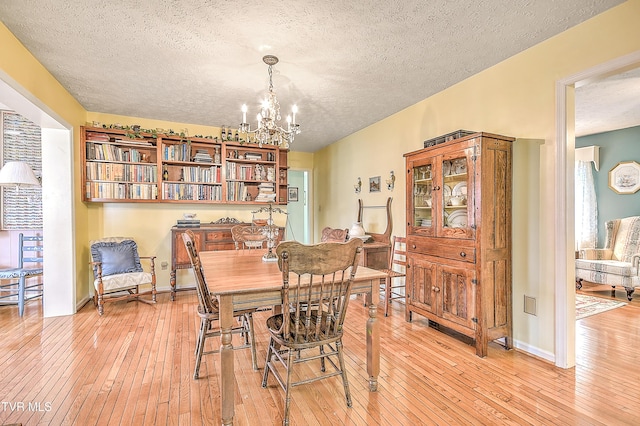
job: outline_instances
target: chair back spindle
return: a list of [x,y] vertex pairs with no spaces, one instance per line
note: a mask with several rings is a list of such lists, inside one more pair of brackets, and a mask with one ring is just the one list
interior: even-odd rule
[[347,243],[326,243],[310,246],[295,242],[283,242],[277,248],[279,266],[283,277],[283,335],[286,340],[292,340],[299,344],[316,344],[320,341],[334,339],[340,337],[348,305],[352,281],[357,270],[358,256],[362,248],[362,241],[358,239]]
[[195,245],[195,234],[190,230],[186,230],[182,235],[183,241],[195,275],[198,300],[201,312],[211,314],[217,311],[214,305],[212,296],[206,283],[202,269],[200,260],[197,249]]

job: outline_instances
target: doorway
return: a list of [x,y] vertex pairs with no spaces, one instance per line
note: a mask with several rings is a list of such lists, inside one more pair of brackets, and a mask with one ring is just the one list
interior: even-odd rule
[[591,80],[608,76],[638,67],[640,63],[640,51],[638,51],[585,70],[556,82],[556,150],[555,197],[555,239],[556,257],[554,276],[556,300],[555,307],[556,326],[555,341],[555,365],[562,368],[570,368],[575,366],[575,277],[573,258],[575,257],[573,248],[575,239],[574,225],[575,199],[574,193],[575,169],[574,159],[575,155],[575,137],[573,129],[575,120],[574,112],[575,103],[574,88]]
[[288,178],[289,188],[289,197],[287,206],[288,218],[288,224],[286,232],[286,240],[295,240],[305,244],[311,244],[311,230],[309,182],[309,171],[305,170],[289,170]]
[[41,128],[42,144],[42,191],[44,250],[45,255],[43,264],[44,274],[43,309],[44,317],[48,317],[73,314],[76,310],[76,261],[74,215],[74,189],[73,180],[74,172],[72,136],[72,126],[54,114],[40,102],[7,77],[0,75],[0,101],[10,109],[30,120]]

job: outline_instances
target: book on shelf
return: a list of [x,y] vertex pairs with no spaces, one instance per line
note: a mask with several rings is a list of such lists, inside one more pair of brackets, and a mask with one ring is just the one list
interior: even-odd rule
[[193,160],[194,162],[198,162],[213,163],[213,159],[209,153],[205,150],[197,150]]
[[178,219],[177,222],[177,227],[183,228],[194,227],[199,227],[200,225],[200,220],[198,219]]
[[253,153],[246,153],[245,155],[245,159],[250,160],[262,160],[262,156],[261,154]]
[[273,182],[263,182],[258,185],[258,194],[255,200],[257,202],[273,202],[276,200],[275,185]]
[[138,145],[145,146],[151,146],[152,144],[148,141],[141,139],[135,139],[121,138],[119,139],[115,139],[116,144],[117,143],[121,143]]

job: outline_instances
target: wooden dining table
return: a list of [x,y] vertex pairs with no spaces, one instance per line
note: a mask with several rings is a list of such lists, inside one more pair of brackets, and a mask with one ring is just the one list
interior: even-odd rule
[[[233,311],[270,306],[282,305],[282,275],[276,262],[266,262],[262,260],[263,251],[257,250],[225,250],[223,251],[203,251],[199,254],[205,279],[212,293],[218,298],[220,313],[221,343],[220,354],[221,413],[223,426],[233,424],[234,410],[234,388],[235,384],[234,357],[231,332],[234,324]],[[359,265],[352,286],[352,294],[366,294],[366,303],[368,307],[368,318],[366,324],[367,369],[370,392],[377,391],[380,358],[379,351],[379,338],[377,312],[380,279],[386,278],[386,273]]]

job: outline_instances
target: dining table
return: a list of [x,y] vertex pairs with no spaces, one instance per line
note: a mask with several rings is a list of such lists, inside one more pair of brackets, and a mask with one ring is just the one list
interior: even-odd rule
[[[217,298],[219,303],[219,323],[221,332],[220,361],[220,392],[222,425],[233,425],[234,409],[234,388],[235,384],[234,355],[231,332],[234,325],[234,311],[272,306],[277,307],[282,305],[282,275],[277,262],[262,260],[263,251],[258,250],[224,250],[220,251],[201,251],[199,255],[205,279],[210,290]],[[368,309],[368,318],[366,322],[366,354],[369,392],[377,392],[380,360],[377,312],[380,280],[387,278],[384,272],[359,265],[353,280],[351,294],[366,294],[365,302]]]

